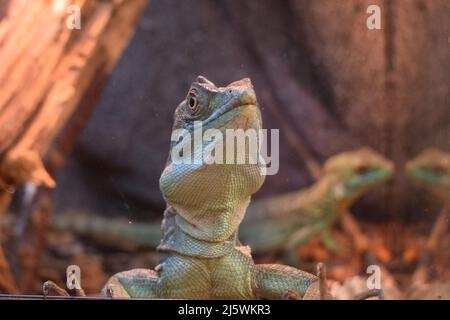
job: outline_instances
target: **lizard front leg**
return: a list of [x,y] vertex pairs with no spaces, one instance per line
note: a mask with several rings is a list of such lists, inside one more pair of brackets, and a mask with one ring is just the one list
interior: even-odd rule
[[169,254],[162,259],[160,264],[154,270],[146,269],[134,269],[118,273],[111,277],[102,290],[102,294],[108,296],[122,298],[160,298],[183,299],[211,299],[210,274],[203,260],[186,256]]
[[310,225],[302,227],[292,234],[287,242],[284,246],[284,260],[290,265],[298,265],[298,257],[296,251],[298,247],[307,243],[315,236],[324,228],[322,224],[317,224],[313,225]]
[[144,269],[134,269],[122,272],[116,274],[110,278],[102,290],[102,295],[117,298],[159,298],[160,289],[158,283],[158,275],[154,270]]
[[266,299],[282,299],[286,297],[286,294],[294,295],[298,295],[299,298],[309,300],[316,300],[321,299],[319,278],[311,274],[289,266],[274,264],[261,264],[254,266],[253,279],[253,285],[255,293],[258,297]]

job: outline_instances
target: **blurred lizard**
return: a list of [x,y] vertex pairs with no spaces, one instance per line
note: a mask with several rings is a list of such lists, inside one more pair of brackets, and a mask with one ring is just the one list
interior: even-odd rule
[[[239,236],[244,244],[248,244],[254,252],[273,250],[284,250],[288,262],[296,264],[296,248],[306,243],[316,235],[320,235],[325,245],[333,251],[337,247],[329,232],[330,227],[339,219],[340,213],[349,209],[351,205],[365,193],[386,181],[393,173],[393,164],[376,152],[368,148],[363,148],[358,150],[346,152],[336,155],[327,160],[322,170],[322,174],[318,181],[308,188],[252,202],[247,210],[246,216],[239,229]],[[56,216],[54,222],[55,227],[60,230],[70,230],[80,234],[114,246],[156,248],[160,242],[160,225],[153,223],[131,222],[121,219],[111,219],[90,215],[72,213]]]
[[422,152],[413,159],[407,162],[406,167],[406,174],[416,183],[432,192],[436,196],[443,201],[444,205],[433,226],[429,237],[425,246],[425,251],[413,276],[412,285],[419,285],[427,281],[427,271],[433,255],[438,251],[441,240],[447,231],[449,219],[450,193],[450,153],[441,151],[433,148]]
[[339,219],[340,213],[348,210],[354,202],[365,193],[386,181],[393,174],[394,164],[370,148],[363,148],[358,150],[341,153],[328,159],[323,167],[321,177],[309,188],[277,196],[267,198],[258,202],[249,208],[248,213],[240,229],[240,234],[244,243],[248,243],[255,250],[273,250],[283,248],[288,260],[293,263],[295,258],[295,249],[311,240],[314,236],[319,235],[328,249],[335,250],[337,246],[330,233],[330,227]]
[[[230,84],[226,87],[217,87],[204,77],[199,76],[192,84],[186,99],[180,103],[175,112],[173,132],[177,129],[186,129],[182,142],[172,144],[169,159],[160,179],[160,188],[167,203],[162,224],[163,238],[158,248],[161,255],[160,263],[154,270],[136,269],[118,273],[107,282],[102,293],[109,296],[118,297],[174,298],[197,299],[254,299],[258,297],[278,300],[286,295],[304,299],[319,299],[322,295],[319,277],[288,266],[271,264],[261,265],[254,264],[249,247],[242,246],[237,239],[237,231],[253,194],[261,187],[265,177],[261,172],[261,164],[249,162],[250,155],[246,154],[244,164],[229,164],[209,163],[204,158],[198,162],[191,163],[175,162],[173,158],[174,147],[191,145],[191,139],[187,138],[194,132],[194,120],[201,121],[204,130],[217,129],[223,134],[226,129],[261,130],[261,118],[252,84],[248,78]],[[204,156],[203,149],[218,146],[218,138],[200,143],[200,147],[194,143],[192,154],[196,160]],[[44,286],[44,292],[53,284],[48,281]],[[227,149],[227,139],[220,148]]]

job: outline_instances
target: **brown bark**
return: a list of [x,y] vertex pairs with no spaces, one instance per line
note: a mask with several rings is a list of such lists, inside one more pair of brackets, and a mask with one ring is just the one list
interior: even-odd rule
[[[40,0],[36,1],[16,1],[2,6],[4,12],[0,24],[0,60],[2,64],[0,71],[0,139],[0,215],[6,210],[16,187],[30,181],[38,186],[53,188],[55,183],[43,163],[43,159],[50,156],[47,166],[51,174],[55,174],[72,148],[107,78],[133,33],[138,19],[148,0],[125,1],[121,0],[98,1],[90,0],[56,1]],[[44,234],[51,216],[51,206],[45,205],[49,198],[47,194],[42,201],[37,200],[31,215],[37,215],[24,230],[26,234],[23,239],[18,239],[17,250],[22,253],[21,268],[26,273],[20,287],[26,287],[32,282],[34,269],[43,246]],[[70,5],[77,5],[81,10],[81,29],[69,29],[66,23],[71,14],[66,8]]]
[[10,9],[15,13],[0,22],[0,60],[2,64],[0,71],[0,148],[0,176],[6,184],[19,185],[29,180],[43,186],[53,187],[55,183],[44,168],[41,160],[76,110],[83,95],[97,76],[109,73],[128,41],[136,24],[137,19],[147,1],[100,1],[79,0],[70,2],[81,7],[81,30],[69,29],[66,25],[67,14],[65,6],[60,8],[55,5],[65,1],[49,1],[17,2],[17,6],[22,6],[22,10]]

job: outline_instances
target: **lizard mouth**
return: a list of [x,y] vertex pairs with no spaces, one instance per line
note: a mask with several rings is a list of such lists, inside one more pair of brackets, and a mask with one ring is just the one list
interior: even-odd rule
[[203,120],[203,124],[206,125],[211,122],[223,117],[239,116],[240,112],[236,112],[237,109],[242,110],[248,107],[255,107],[259,110],[256,97],[253,87],[240,87],[240,83],[248,83],[249,80],[244,79],[235,83],[236,87],[227,87],[230,94],[232,94],[228,99],[220,108],[216,110],[207,118]]

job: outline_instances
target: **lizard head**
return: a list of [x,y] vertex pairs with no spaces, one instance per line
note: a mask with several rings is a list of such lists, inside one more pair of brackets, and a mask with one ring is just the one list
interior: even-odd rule
[[414,181],[419,184],[428,188],[437,195],[445,200],[446,199],[450,199],[450,154],[433,148],[434,149],[428,149],[422,152],[413,159],[407,162],[406,167],[406,175]]
[[[234,225],[239,223],[250,200],[250,196],[259,189],[264,180],[259,163],[253,163],[249,162],[250,154],[249,139],[240,140],[244,145],[239,146],[239,140],[234,136],[229,137],[228,133],[258,132],[262,125],[261,117],[254,90],[250,79],[244,79],[231,83],[225,87],[218,87],[204,77],[198,76],[196,80],[192,83],[186,97],[175,110],[171,149],[168,161],[160,179],[160,188],[167,203],[171,205],[188,221],[188,214],[207,212],[211,215],[219,216],[223,213],[238,212],[230,224],[230,217],[222,219],[223,224]],[[245,152],[244,162],[237,162],[240,147]],[[200,228],[198,219],[192,219],[191,223]],[[232,140],[236,143],[232,147],[228,144]],[[231,159],[227,158],[227,153],[231,153]],[[217,218],[216,223],[220,223],[221,219]]]
[[365,192],[370,189],[380,184],[388,179],[392,176],[394,170],[394,166],[393,162],[387,159],[377,152],[369,148],[365,147],[354,151],[350,151],[338,154],[327,160],[324,166],[323,174],[332,182],[332,190],[336,198],[349,205],[353,202]]
[[231,83],[225,87],[217,87],[210,81],[203,76],[199,76],[191,85],[186,98],[179,104],[175,111],[174,124],[173,129],[186,129],[192,132],[194,128],[195,122],[201,122],[203,130],[212,129],[246,129],[248,128],[261,129],[261,119],[257,105],[256,95],[251,81],[247,78]]

